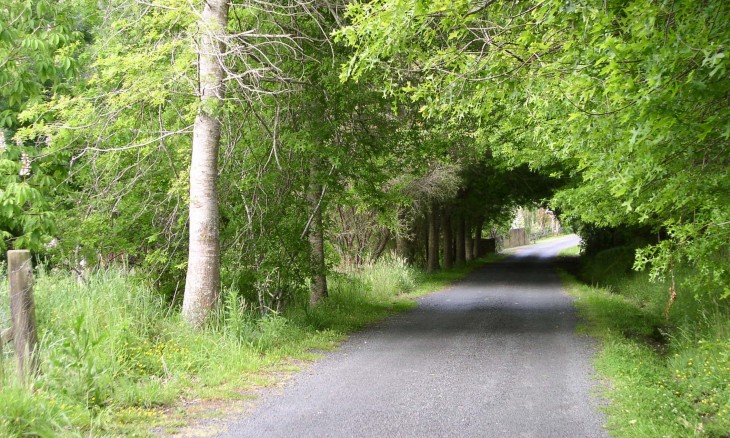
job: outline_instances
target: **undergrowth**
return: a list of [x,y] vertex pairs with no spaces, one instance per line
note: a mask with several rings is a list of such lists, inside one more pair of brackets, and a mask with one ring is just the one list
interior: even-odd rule
[[[330,297],[315,309],[291,308],[282,313],[262,317],[247,305],[234,290],[223,290],[221,308],[204,331],[191,330],[180,320],[178,309],[171,308],[142,280],[117,269],[95,272],[83,284],[68,273],[38,271],[34,280],[41,370],[29,388],[20,384],[14,376],[13,361],[7,348],[2,359],[6,369],[0,394],[0,435],[9,437],[32,436],[146,436],[153,427],[185,422],[185,418],[171,418],[176,410],[171,408],[182,399],[223,399],[244,397],[245,390],[272,383],[277,370],[286,369],[292,359],[309,360],[316,357],[315,350],[331,350],[349,333],[386,316],[414,306],[407,293],[420,294],[434,290],[467,273],[475,265],[432,277],[423,276],[396,258],[386,258],[381,262],[347,274],[334,274],[330,279]],[[7,282],[3,277],[0,289],[0,308],[7,309]],[[7,312],[0,313],[0,327],[8,327]]]
[[670,280],[664,283],[650,282],[646,273],[632,273],[626,266],[632,260],[627,251],[615,249],[596,257],[584,265],[581,282],[566,274],[566,278],[581,313],[588,323],[587,330],[603,342],[595,364],[598,375],[607,380],[604,393],[609,402],[606,408],[608,428],[616,437],[730,437],[730,304],[719,298],[719,291],[693,289],[692,272],[681,268],[675,272],[676,300],[670,302]]

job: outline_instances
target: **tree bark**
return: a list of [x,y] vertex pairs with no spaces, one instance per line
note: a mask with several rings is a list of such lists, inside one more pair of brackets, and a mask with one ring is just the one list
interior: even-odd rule
[[439,234],[438,211],[438,207],[432,204],[428,217],[428,229],[427,272],[432,273],[439,270]]
[[472,225],[471,220],[467,219],[466,218],[464,231],[465,235],[464,241],[465,251],[465,260],[470,262],[473,258],[473,248],[474,244],[472,231],[473,229]]
[[410,256],[409,246],[409,242],[406,237],[401,235],[396,235],[396,254],[400,257],[404,259],[407,263],[411,263]]
[[482,233],[484,221],[483,217],[479,217],[475,223],[473,250],[473,258],[475,259],[479,258],[482,254],[481,255],[482,247]]
[[390,241],[391,233],[389,229],[385,229],[379,241],[378,245],[373,253],[371,257],[371,262],[373,263],[377,262],[382,255],[386,248],[389,241]]
[[412,265],[414,262],[413,252],[414,242],[414,238],[416,231],[413,223],[408,220],[405,210],[401,209],[398,214],[399,225],[406,229],[405,233],[399,233],[396,237],[396,251],[397,255],[405,260],[407,264]]
[[310,266],[312,278],[310,286],[310,305],[314,306],[322,299],[328,296],[324,246],[324,240],[321,199],[322,197],[322,187],[317,180],[317,165],[316,160],[312,160],[310,168],[310,184],[307,196],[311,217],[309,226],[310,260]]
[[453,237],[451,221],[451,216],[448,208],[444,208],[442,216],[443,244],[443,265],[445,269],[451,269],[453,266],[454,258]]
[[13,342],[18,365],[18,373],[21,381],[28,381],[29,377],[36,373],[38,369],[37,352],[37,337],[31,259],[31,251],[23,250],[12,250],[7,252],[8,268],[8,277],[10,285],[10,299]]
[[459,215],[456,221],[456,227],[455,250],[455,263],[458,265],[465,263],[465,220],[463,216]]
[[217,36],[225,31],[228,19],[228,0],[207,0],[204,5],[200,23],[201,35],[199,43],[199,73],[201,106],[195,121],[193,131],[192,155],[190,171],[189,242],[188,264],[183,303],[183,318],[191,325],[199,328],[204,325],[210,313],[217,306],[220,290],[220,248],[217,183],[218,165],[218,154],[221,132],[221,122],[214,113],[217,106],[224,97],[224,73],[222,65],[223,45]]

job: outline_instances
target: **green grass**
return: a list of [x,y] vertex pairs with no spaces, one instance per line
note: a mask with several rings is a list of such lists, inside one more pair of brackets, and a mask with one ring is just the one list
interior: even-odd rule
[[[426,276],[394,258],[385,258],[379,263],[348,274],[335,274],[330,277],[330,298],[314,309],[291,308],[279,315],[260,317],[232,290],[224,291],[221,308],[205,331],[190,330],[179,318],[177,309],[172,309],[143,281],[116,269],[91,274],[87,283],[81,284],[70,274],[37,272],[35,284],[41,371],[30,388],[20,385],[14,377],[13,362],[7,347],[2,360],[6,369],[0,394],[0,430],[3,436],[147,436],[152,428],[173,431],[191,421],[191,410],[178,408],[181,400],[237,400],[250,398],[250,389],[274,383],[283,374],[297,369],[300,362],[318,358],[317,351],[332,350],[350,333],[387,316],[415,306],[412,298],[441,288],[465,275],[483,262],[473,262],[457,270]],[[0,288],[0,308],[7,309],[7,281]],[[7,313],[1,313],[0,324],[7,326]],[[200,416],[210,415],[209,410],[201,409]]]
[[558,255],[562,257],[576,257],[580,255],[581,251],[581,249],[579,245],[575,245],[575,246],[560,251]]
[[[603,394],[609,401],[606,411],[609,431],[615,437],[730,437],[730,321],[727,302],[719,302],[709,293],[695,295],[690,289],[680,288],[667,320],[665,313],[668,296],[668,285],[649,282],[645,274],[622,274],[613,272],[596,285],[589,286],[566,274],[564,278],[571,294],[575,296],[578,310],[587,323],[585,330],[599,339],[602,345],[595,361],[596,373],[605,383]],[[686,273],[681,273],[683,279],[692,278]]]
[[551,235],[537,239],[533,244],[542,243],[544,243],[560,239],[565,237],[569,234],[560,233],[562,234],[557,234]]

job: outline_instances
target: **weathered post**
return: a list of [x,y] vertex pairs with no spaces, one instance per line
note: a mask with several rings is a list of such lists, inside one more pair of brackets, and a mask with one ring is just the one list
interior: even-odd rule
[[18,363],[18,370],[21,380],[25,380],[27,376],[35,373],[38,367],[36,354],[37,338],[34,301],[33,296],[33,284],[31,260],[31,253],[27,250],[10,250],[8,254],[8,266],[10,286],[10,298],[13,340]]

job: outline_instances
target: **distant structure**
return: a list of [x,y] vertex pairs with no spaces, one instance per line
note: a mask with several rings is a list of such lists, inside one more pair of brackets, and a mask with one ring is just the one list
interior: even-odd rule
[[505,236],[501,236],[501,248],[508,248],[525,245],[538,239],[549,236],[561,233],[562,229],[559,221],[552,210],[548,208],[531,208],[519,207],[516,211],[509,231]]

